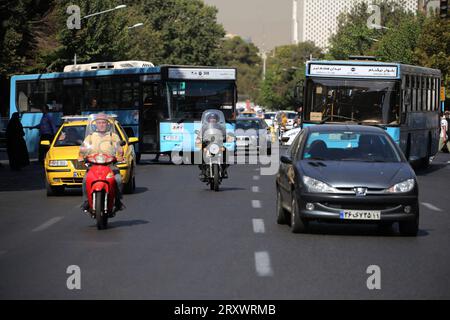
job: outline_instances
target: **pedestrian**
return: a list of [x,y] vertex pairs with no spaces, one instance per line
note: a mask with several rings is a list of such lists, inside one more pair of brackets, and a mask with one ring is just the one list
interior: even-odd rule
[[18,112],[15,112],[8,123],[6,131],[7,148],[7,152],[9,160],[9,164],[11,169],[16,171],[28,165],[29,165],[29,157],[27,147],[24,138],[25,133],[24,132],[23,127],[20,121]]
[[[440,136],[439,141],[439,151],[443,151],[442,150],[445,145],[447,148],[447,152],[450,152],[450,145],[448,133],[449,128],[449,123],[446,117],[446,114],[443,114],[441,118]],[[445,112],[448,113],[448,111]]]
[[46,154],[48,150],[48,146],[41,145],[41,142],[47,140],[52,142],[56,132],[56,127],[53,120],[52,116],[48,112],[48,107],[44,106],[42,111],[43,115],[39,124],[31,128],[39,130],[40,139],[39,146],[39,152],[38,159],[39,157],[39,162],[43,163]]

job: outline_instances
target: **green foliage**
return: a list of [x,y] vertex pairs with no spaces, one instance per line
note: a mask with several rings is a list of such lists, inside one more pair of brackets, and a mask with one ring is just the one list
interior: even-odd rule
[[234,38],[223,40],[221,47],[221,55],[220,64],[226,66],[236,67],[238,71],[238,79],[237,83],[239,95],[241,100],[249,99],[254,101],[258,98],[259,92],[259,86],[262,79],[262,61],[258,54],[259,54],[258,48],[252,43],[247,43],[240,37],[232,37]]
[[266,77],[261,86],[261,91],[258,103],[274,110],[283,109],[296,109],[296,103],[293,96],[295,87],[299,82],[305,78],[305,62],[312,56],[315,58],[321,58],[322,54],[320,48],[316,47],[313,42],[304,42],[297,45],[288,45],[275,48],[269,55],[267,61],[267,68]]
[[445,82],[447,96],[450,97],[450,19],[440,19],[439,16],[435,15],[426,20],[423,26],[423,29],[418,39],[418,43],[415,52],[415,63],[424,66],[440,69],[443,74],[443,78]]
[[[149,33],[154,35],[154,39],[153,43],[158,45],[149,48],[143,41],[139,50],[151,50],[154,52],[155,62],[159,64],[184,64],[215,65],[220,57],[219,48],[220,40],[225,34],[223,27],[216,22],[217,8],[205,5],[202,0],[143,0],[133,6],[143,15],[147,17],[145,27]],[[133,4],[136,1],[125,1]]]
[[424,18],[423,15],[415,16],[413,12],[405,11],[402,3],[389,0],[383,0],[373,3],[380,7],[381,15],[381,19],[380,24],[390,29],[382,29],[378,30],[367,26],[368,22],[372,14],[368,9],[368,4],[363,2],[355,4],[348,13],[341,14],[338,19],[338,29],[336,33],[330,37],[330,43],[329,54],[330,58],[339,59],[348,59],[348,55],[376,55],[379,60],[388,61],[397,61],[407,63],[413,62],[413,54]]

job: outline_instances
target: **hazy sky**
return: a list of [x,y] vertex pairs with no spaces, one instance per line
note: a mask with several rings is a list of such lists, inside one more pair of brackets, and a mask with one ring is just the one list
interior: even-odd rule
[[278,45],[290,44],[292,36],[292,0],[204,0],[205,4],[213,5],[217,7],[219,11],[218,16],[218,22],[223,25],[227,33],[237,34],[245,38],[250,37],[255,45],[264,50],[269,50]]

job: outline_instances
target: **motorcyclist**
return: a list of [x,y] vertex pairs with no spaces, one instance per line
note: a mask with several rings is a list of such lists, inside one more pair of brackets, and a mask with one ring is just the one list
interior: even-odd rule
[[[219,130],[223,139],[224,143],[226,140],[226,130],[224,126],[220,123],[220,118],[218,114],[214,112],[212,112],[206,115],[206,121],[202,126],[202,134],[203,134],[209,129]],[[223,164],[221,165],[222,173],[223,177],[226,178],[228,177],[227,169],[229,165],[226,162],[226,152],[224,152],[223,157]],[[200,177],[201,181],[205,181],[206,177],[206,171],[207,167],[203,164],[199,166],[201,170]]]
[[[117,133],[110,129],[113,125],[106,114],[99,114],[95,116],[95,120],[90,124],[93,131],[92,133],[86,136],[81,146],[78,160],[83,161],[89,154],[100,153],[104,153],[115,156],[118,162],[123,161],[123,150],[120,144],[121,140]],[[115,206],[117,211],[125,208],[121,200],[122,198],[122,181],[119,168],[114,164],[109,164],[110,167],[114,174],[116,183],[116,193]],[[88,211],[89,207],[89,203],[87,199],[86,182],[87,172],[89,168],[84,176],[82,185],[83,193],[83,197],[84,201],[81,207],[84,211]]]

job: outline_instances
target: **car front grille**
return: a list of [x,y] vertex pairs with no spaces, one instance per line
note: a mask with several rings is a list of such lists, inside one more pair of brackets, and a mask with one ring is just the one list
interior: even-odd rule
[[77,178],[61,178],[61,182],[64,183],[78,183],[76,184],[80,183],[80,185],[83,181],[83,178],[75,177]]
[[393,205],[370,203],[320,203],[323,205],[330,208],[337,209],[359,210],[387,210],[396,208],[399,205]]

